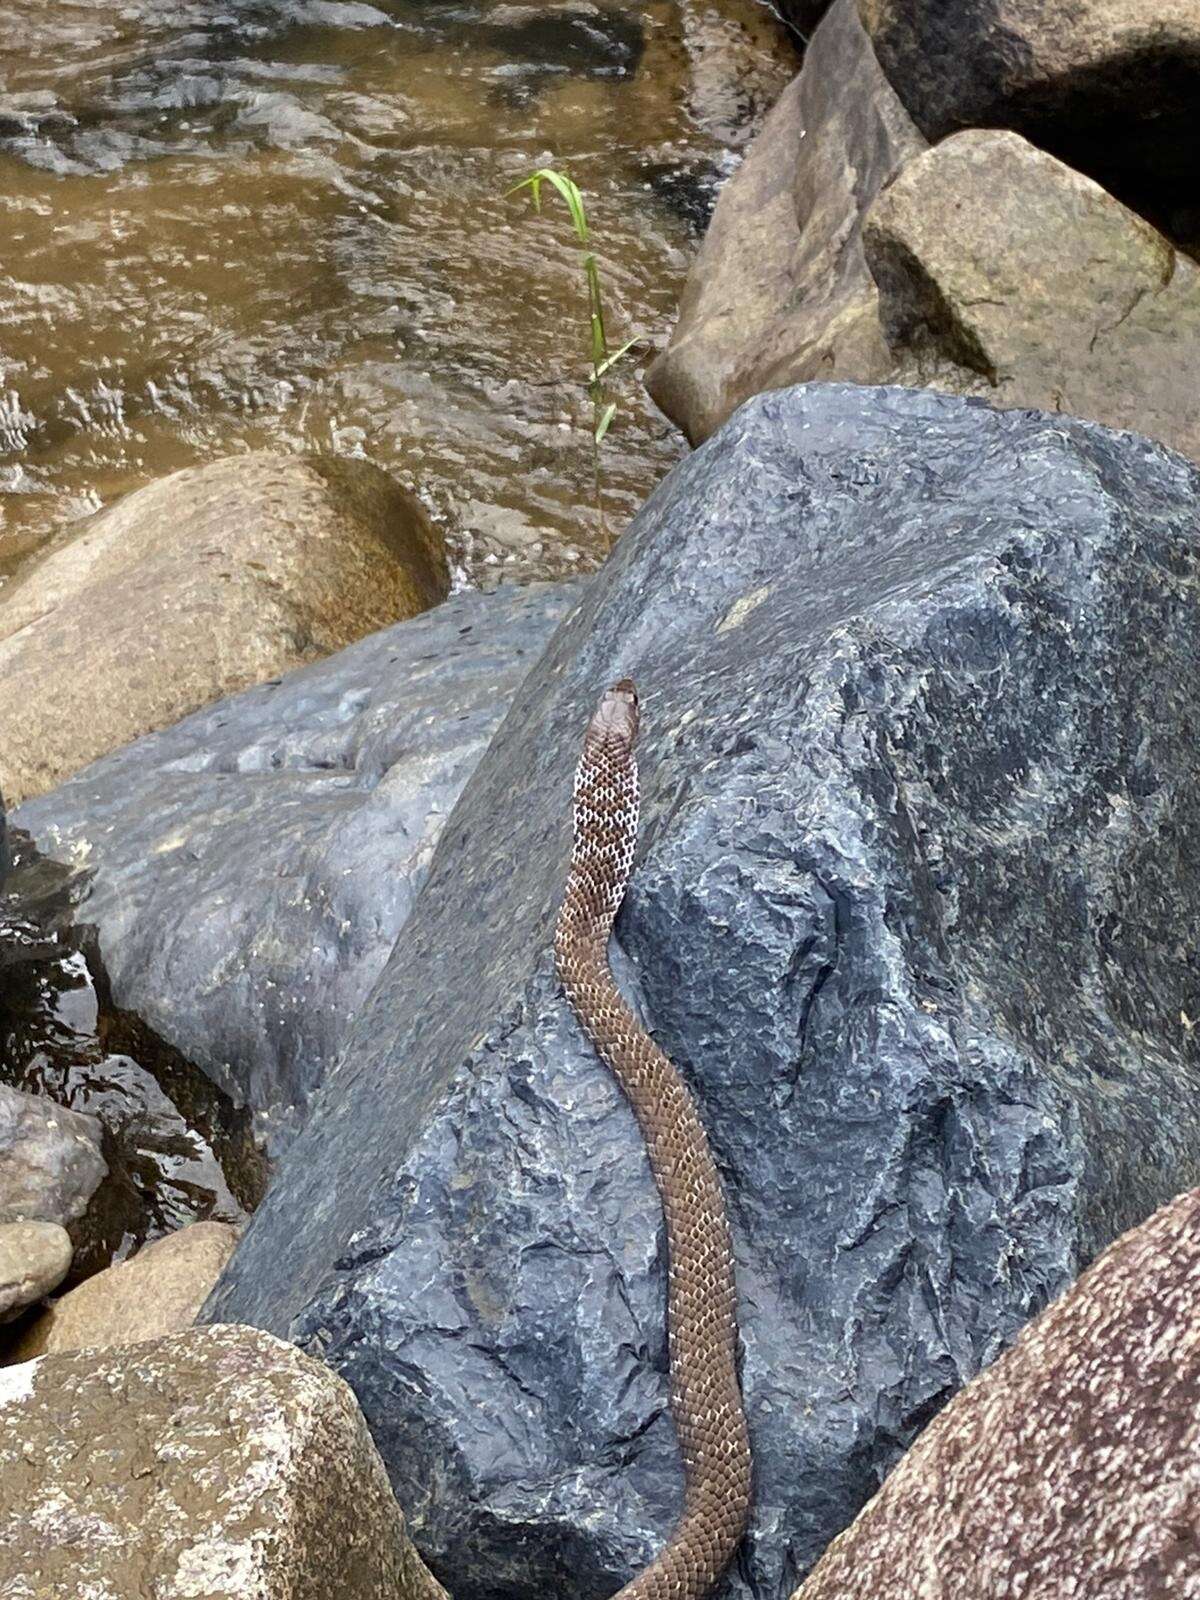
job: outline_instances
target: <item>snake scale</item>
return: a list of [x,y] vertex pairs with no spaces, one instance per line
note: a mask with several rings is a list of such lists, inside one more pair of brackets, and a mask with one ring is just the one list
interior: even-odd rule
[[618,990],[607,961],[608,938],[630,874],[637,834],[639,797],[635,747],[639,704],[634,684],[626,678],[607,690],[588,726],[574,787],[574,841],[569,872],[555,931],[556,970],[582,1028],[627,1095],[640,1126],[665,1215],[669,1258],[668,1317],[671,1404],[684,1464],[685,1486],[683,1512],[666,1546],[619,1594],[616,1600],[699,1600],[716,1584],[744,1534],[750,1502],[751,1455],[736,1365],[736,1296],[732,1250],[720,1182],[704,1130],[680,1073],[642,1028]]

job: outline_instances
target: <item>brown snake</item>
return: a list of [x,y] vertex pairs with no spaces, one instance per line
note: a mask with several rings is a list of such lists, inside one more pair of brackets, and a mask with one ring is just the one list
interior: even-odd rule
[[619,1594],[616,1600],[701,1600],[720,1578],[744,1533],[750,1502],[751,1454],[736,1367],[736,1295],[732,1251],[720,1183],[708,1142],[690,1095],[677,1070],[641,1027],[619,992],[607,961],[607,941],[631,871],[638,824],[638,778],[634,747],[638,726],[638,699],[633,683],[623,679],[606,692],[588,727],[574,788],[574,846],[555,936],[556,967],[567,996],[587,1036],[619,1082],[636,1113],[665,1215],[669,1256],[668,1317],[671,1402],[684,1464],[685,1490],[683,1512],[665,1548]]

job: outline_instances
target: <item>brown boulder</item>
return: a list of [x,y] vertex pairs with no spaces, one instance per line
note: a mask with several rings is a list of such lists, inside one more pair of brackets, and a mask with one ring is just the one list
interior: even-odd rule
[[1116,1241],[1064,1296],[1031,1323],[1008,1352],[956,1396],[908,1451],[873,1501],[830,1547],[793,1600],[908,1600],[934,1594],[941,1600],[1031,1600],[1069,1595],[1144,1600],[1200,1593],[1200,1345],[1196,1313],[1200,1300],[1200,1190],[1191,1190]]
[[1045,0],[859,0],[860,14],[886,75],[921,131],[930,141],[972,126],[1011,128],[1092,176],[1174,234],[1200,235],[1196,196],[1200,170],[1200,9],[1194,0],[1074,0],[1069,4],[1047,4]]
[[855,0],[837,0],[813,36],[801,75],[784,91],[735,176],[725,185],[681,298],[678,322],[669,344],[648,369],[647,386],[656,403],[697,444],[710,435],[743,401],[763,390],[811,380],[887,381],[892,362],[878,327],[876,290],[859,242],[862,217],[879,189],[924,144],[879,69],[857,17]]
[[146,1246],[127,1261],[106,1268],[67,1293],[26,1328],[11,1357],[17,1361],[84,1348],[106,1348],[155,1339],[190,1327],[233,1251],[238,1235],[234,1228],[214,1221],[191,1224]]
[[1148,434],[1200,461],[1200,418],[1193,403],[1200,364],[1200,268],[1102,188],[1010,132],[972,131],[952,137],[911,161],[874,203],[864,229],[864,252],[880,288],[880,318],[903,382],[984,395],[995,405],[1060,411]]
[[229,693],[342,648],[367,633],[425,609],[446,595],[449,580],[445,552],[421,505],[380,469],[359,459],[251,454],[184,470],[137,491],[83,524],[22,571],[0,596],[0,786],[10,803],[46,790],[97,757]]
[[352,1392],[342,1380],[288,1344],[255,1329],[226,1326],[196,1330],[126,1350],[51,1356],[0,1371],[0,1592],[17,1600],[152,1596],[160,1600],[447,1600],[417,1556]]

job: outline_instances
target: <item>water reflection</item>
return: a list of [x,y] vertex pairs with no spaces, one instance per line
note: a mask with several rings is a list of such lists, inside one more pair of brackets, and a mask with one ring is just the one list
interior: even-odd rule
[[17,834],[14,869],[0,897],[0,1078],[11,1086],[98,1118],[103,1128],[102,1150],[110,1170],[85,1217],[71,1229],[78,1242],[70,1282],[75,1282],[164,1235],[199,1219],[240,1223],[259,1201],[266,1179],[265,1163],[251,1140],[248,1115],[237,1112],[209,1080],[153,1035],[138,1019],[113,1007],[90,929],[75,926],[72,907],[79,885],[64,868],[38,856],[25,836]]
[[[551,155],[588,191],[617,335],[666,336],[698,222],[730,157],[794,67],[770,14],[746,0],[701,5],[554,3],[338,3],[334,0],[138,0],[115,9],[104,0],[0,0],[0,206],[5,242],[0,280],[0,566],[11,566],[59,524],[160,473],[239,448],[322,448],[371,454],[421,493],[448,527],[468,578],[553,576],[593,562],[599,554],[591,501],[578,260],[561,214],[533,223],[504,187]],[[609,520],[619,528],[683,447],[643,394],[632,370],[606,455]]]

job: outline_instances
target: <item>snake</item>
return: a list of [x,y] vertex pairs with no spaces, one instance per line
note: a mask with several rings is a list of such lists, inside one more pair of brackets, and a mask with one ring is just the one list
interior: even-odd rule
[[745,1532],[751,1501],[751,1449],[737,1366],[736,1282],[729,1227],[719,1174],[696,1105],[679,1071],[644,1029],[622,996],[607,960],[608,941],[632,871],[639,824],[639,782],[635,748],[639,724],[639,699],[633,682],[624,677],[605,692],[587,727],[574,783],[572,852],[554,935],[556,973],[584,1034],[619,1083],[637,1118],[663,1209],[668,1247],[667,1315],[670,1403],[684,1468],[683,1507],[675,1526],[660,1552],[620,1590],[615,1600],[702,1600],[720,1580]]

